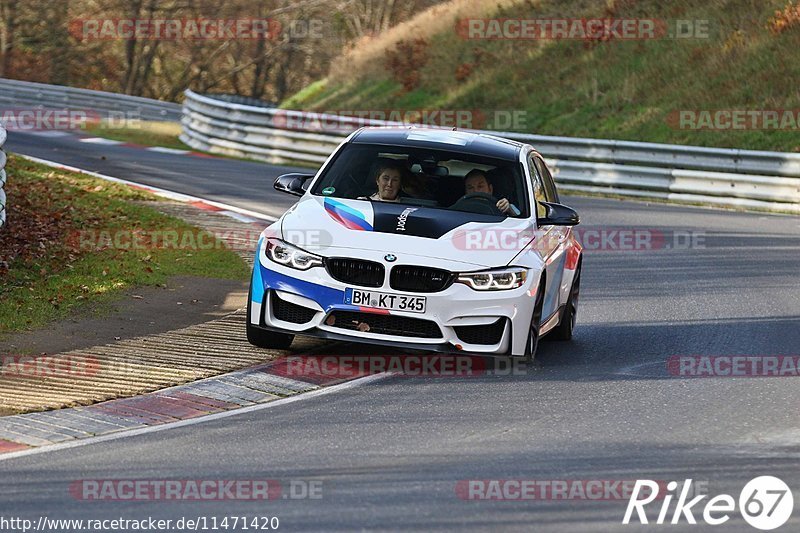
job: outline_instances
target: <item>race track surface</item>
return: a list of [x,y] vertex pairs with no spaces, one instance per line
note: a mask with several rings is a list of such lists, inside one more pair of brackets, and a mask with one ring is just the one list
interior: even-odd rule
[[[323,396],[199,424],[65,450],[0,461],[0,515],[33,518],[102,518],[278,516],[281,530],[351,531],[360,529],[574,531],[647,530],[657,526],[621,526],[627,499],[494,501],[470,500],[461,489],[471,480],[523,479],[545,481],[696,480],[712,495],[727,493],[737,498],[746,482],[759,475],[776,475],[797,491],[800,486],[800,398],[798,377],[681,377],[666,363],[673,356],[800,355],[800,220],[796,217],[731,212],[606,199],[567,197],[562,200],[580,211],[587,248],[584,259],[579,323],[573,342],[541,342],[535,367],[520,375],[428,378],[394,376]],[[292,169],[248,162],[158,153],[135,148],[86,144],[71,136],[50,137],[11,132],[7,147],[14,151],[278,216],[294,199],[271,189],[275,176]],[[264,479],[280,480],[284,493],[273,501],[82,501],[68,490],[76,479]],[[292,479],[297,487],[321,480],[321,499],[286,499]],[[657,249],[621,249],[625,239],[609,230],[638,231]],[[755,531],[735,513],[723,531]],[[782,530],[797,530],[799,511]],[[688,526],[682,518],[680,530],[703,530],[709,526]],[[654,521],[661,503],[653,503],[649,517]],[[694,509],[700,522],[703,502]]]

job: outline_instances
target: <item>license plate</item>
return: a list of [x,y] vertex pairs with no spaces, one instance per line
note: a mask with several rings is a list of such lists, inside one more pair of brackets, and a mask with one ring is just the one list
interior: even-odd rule
[[351,288],[346,288],[344,302],[346,304],[382,309],[420,313],[425,313],[426,305],[426,297],[418,296],[411,296],[378,292]]

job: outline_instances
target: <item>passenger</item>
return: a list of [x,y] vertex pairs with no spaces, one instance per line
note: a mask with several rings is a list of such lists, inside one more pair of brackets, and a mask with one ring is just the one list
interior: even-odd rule
[[[465,195],[476,193],[485,193],[493,196],[493,186],[488,179],[485,172],[479,169],[473,169],[465,176],[464,181]],[[496,206],[502,213],[516,216],[520,214],[520,210],[505,198],[497,200]]]

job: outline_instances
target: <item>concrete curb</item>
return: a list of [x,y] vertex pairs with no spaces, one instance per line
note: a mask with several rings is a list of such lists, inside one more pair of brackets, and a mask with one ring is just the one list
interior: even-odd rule
[[303,381],[288,377],[287,359],[279,359],[272,362],[139,396],[105,402],[89,406],[9,416],[0,418],[0,456],[29,451],[36,448],[76,442],[82,440],[170,424],[221,413],[235,411],[318,390],[330,386],[367,376],[353,375],[346,378],[333,378],[322,375],[310,377],[310,381]]

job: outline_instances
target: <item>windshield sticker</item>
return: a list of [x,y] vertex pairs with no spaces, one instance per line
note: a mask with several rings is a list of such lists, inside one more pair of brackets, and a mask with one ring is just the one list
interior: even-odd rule
[[321,191],[323,195],[329,196],[335,193],[336,190],[335,187],[326,187]]
[[420,131],[411,131],[407,136],[407,140],[416,140],[441,143],[446,144],[460,145],[463,146],[467,145],[472,136],[461,132],[450,131],[444,132],[441,130],[422,130]]

